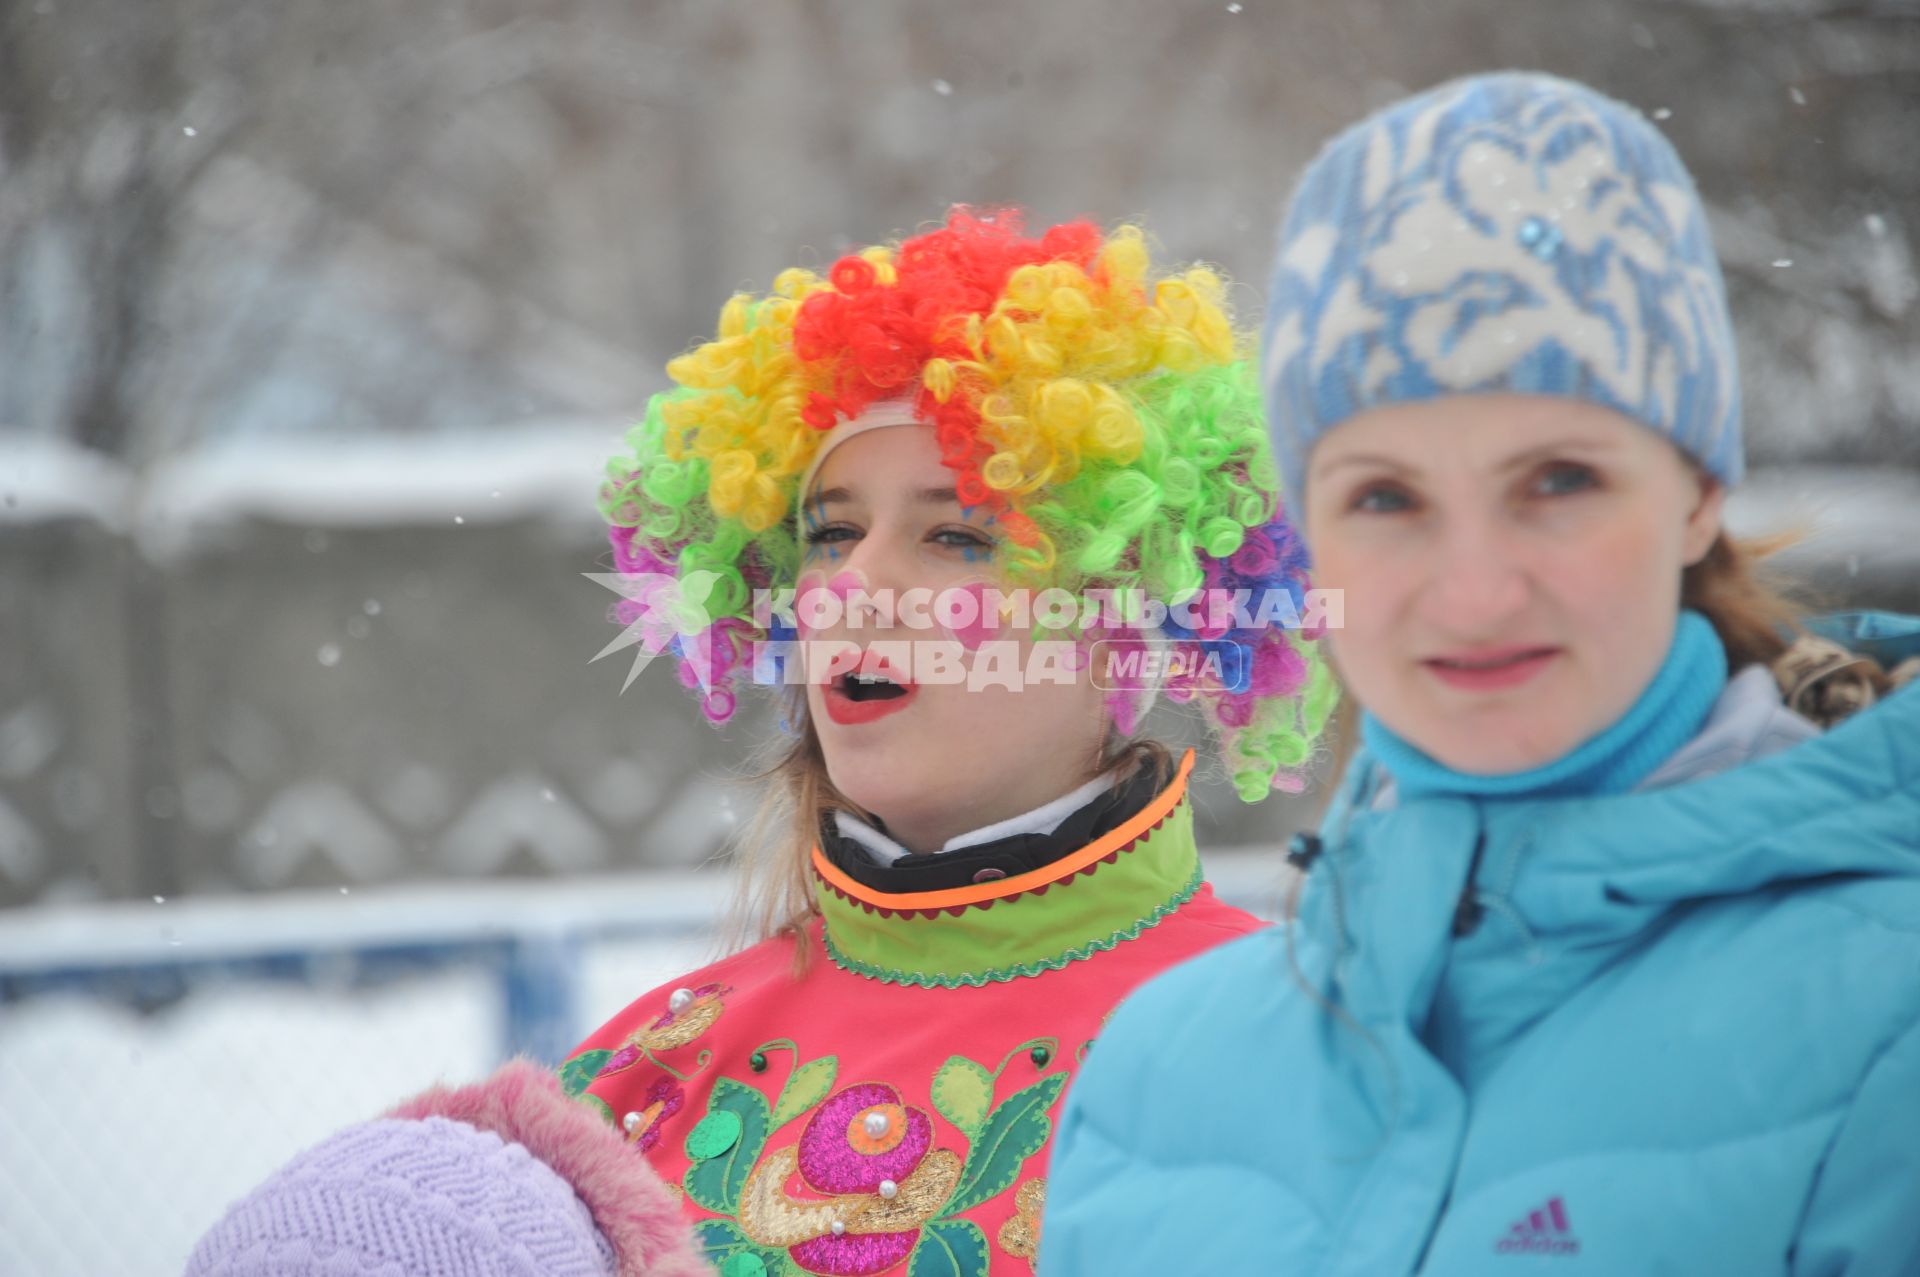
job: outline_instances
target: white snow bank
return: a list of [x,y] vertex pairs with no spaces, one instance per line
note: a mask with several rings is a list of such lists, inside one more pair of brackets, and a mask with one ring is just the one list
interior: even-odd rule
[[452,439],[392,437],[232,443],[163,458],[143,472],[63,440],[19,440],[0,443],[0,525],[82,517],[137,536],[143,550],[160,558],[196,547],[202,535],[251,517],[330,528],[498,523],[532,516],[588,526],[599,522],[595,502],[607,460],[621,451],[628,420],[611,418],[535,420]]
[[716,873],[605,875],[539,882],[509,880],[401,884],[378,889],[289,891],[260,896],[178,897],[152,900],[56,904],[0,913],[0,973],[234,959],[281,952],[451,943],[530,935],[581,938],[642,935],[692,941],[701,939],[723,907],[726,879]]
[[144,546],[161,555],[192,548],[197,534],[251,517],[331,528],[430,525],[492,524],[532,516],[585,525],[599,522],[595,502],[607,459],[621,448],[626,422],[606,420],[533,422],[453,440],[378,438],[331,443],[234,444],[169,458],[156,464],[143,488],[137,516]]
[[[436,437],[232,444],[161,460],[143,477],[108,459],[58,440],[0,444],[0,524],[83,517],[135,535],[144,552],[162,558],[193,549],[204,537],[250,517],[321,528],[485,524],[532,517],[585,527],[599,524],[594,504],[607,460],[623,450],[624,419],[566,419],[528,422],[455,440]],[[1835,562],[1857,557],[1878,572],[1920,565],[1920,472],[1862,466],[1807,466],[1755,471],[1730,500],[1729,525],[1740,534],[1800,528],[1812,534],[1793,554]]]
[[122,531],[132,477],[121,463],[96,451],[81,448],[62,440],[18,438],[0,441],[0,526],[78,518],[90,520],[115,531]]

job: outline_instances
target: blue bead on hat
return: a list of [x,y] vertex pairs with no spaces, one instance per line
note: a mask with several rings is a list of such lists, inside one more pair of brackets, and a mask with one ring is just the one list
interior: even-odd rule
[[1640,112],[1576,83],[1539,74],[1502,73],[1457,80],[1386,108],[1332,140],[1302,175],[1283,222],[1263,343],[1263,377],[1271,433],[1290,501],[1300,502],[1308,454],[1319,437],[1364,410],[1456,393],[1506,392],[1564,396],[1614,409],[1662,433],[1729,486],[1744,472],[1736,354],[1723,284],[1697,191],[1673,147]]

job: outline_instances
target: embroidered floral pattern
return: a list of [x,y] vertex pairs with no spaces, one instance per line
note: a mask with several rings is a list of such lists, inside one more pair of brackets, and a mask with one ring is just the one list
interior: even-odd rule
[[[660,1061],[656,1054],[692,1044],[717,1022],[724,1010],[724,998],[732,989],[712,983],[687,991],[691,1000],[677,1011],[670,1006],[646,1026],[630,1035],[619,1049],[606,1054],[591,1081],[625,1071],[643,1060],[649,1061],[670,1075],[685,1080],[686,1075]],[[693,1071],[697,1073],[710,1060],[710,1053],[702,1051],[696,1061]]]
[[732,990],[719,985],[710,983],[691,990],[692,1002],[680,1011],[666,1010],[649,1025],[629,1037],[628,1044],[644,1051],[666,1051],[689,1044],[708,1030],[718,1021],[724,1008],[724,995]]
[[636,1144],[641,1152],[649,1151],[659,1142],[664,1123],[684,1106],[684,1094],[680,1085],[670,1077],[657,1078],[646,1094],[642,1106],[626,1115],[621,1124],[630,1142]]
[[[959,1180],[962,1160],[950,1150],[932,1148],[932,1121],[924,1111],[902,1104],[896,1089],[879,1083],[862,1083],[842,1090],[816,1109],[797,1144],[771,1154],[747,1179],[739,1215],[742,1231],[757,1244],[785,1247],[796,1266],[824,1277],[861,1277],[881,1273],[906,1259],[918,1242],[921,1228],[939,1212]],[[805,1189],[820,1197],[796,1197],[787,1188],[796,1170]]]
[[[1068,1082],[1065,1071],[1045,1072],[1059,1051],[1058,1040],[1048,1038],[1019,1043],[992,1069],[964,1056],[952,1056],[938,1069],[931,1088],[935,1110],[969,1142],[965,1154],[938,1146],[932,1117],[884,1082],[861,1082],[832,1091],[835,1057],[799,1063],[797,1048],[787,1039],[762,1045],[754,1060],[775,1049],[793,1050],[797,1060],[774,1107],[759,1090],[722,1077],[714,1086],[708,1113],[687,1137],[690,1165],[683,1183],[690,1200],[724,1218],[703,1220],[695,1227],[709,1260],[725,1272],[796,1270],[822,1277],[875,1277],[907,1265],[911,1277],[984,1277],[991,1263],[987,1234],[964,1215],[1012,1189],[1026,1160],[1044,1147],[1053,1130],[1049,1111]],[[1032,1177],[1014,1195],[1015,1216],[1001,1227],[997,1237],[1005,1253],[1031,1261],[1038,1239],[1045,1182]],[[1043,1075],[995,1104],[997,1085],[1015,1060]],[[769,1134],[805,1113],[808,1117],[797,1142],[765,1152]]]

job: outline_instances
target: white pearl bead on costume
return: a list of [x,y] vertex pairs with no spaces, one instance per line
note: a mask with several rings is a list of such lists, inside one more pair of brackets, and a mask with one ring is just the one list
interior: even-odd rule
[[884,1199],[890,1200],[896,1197],[898,1193],[898,1186],[893,1180],[883,1180],[878,1187],[879,1195]]
[[864,1128],[867,1135],[871,1138],[878,1139],[884,1137],[890,1129],[890,1119],[886,1113],[870,1113],[864,1120]]
[[694,993],[689,989],[681,988],[675,990],[669,997],[669,1010],[675,1014],[680,1014],[689,1008],[694,1000]]
[[840,1236],[844,1234],[846,1230],[846,1226],[844,1222],[836,1219],[831,1224],[831,1230],[833,1235]]
[[626,1114],[623,1120],[623,1128],[630,1133],[638,1127],[642,1120],[641,1113],[634,1111]]

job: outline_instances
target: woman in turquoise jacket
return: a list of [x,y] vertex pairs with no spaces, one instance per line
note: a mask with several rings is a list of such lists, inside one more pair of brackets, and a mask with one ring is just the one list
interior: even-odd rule
[[1575,84],[1502,74],[1453,83],[1388,108],[1330,143],[1305,174],[1288,210],[1271,297],[1264,368],[1276,449],[1322,585],[1346,590],[1332,656],[1361,715],[1362,739],[1320,835],[1299,838],[1289,859],[1306,873],[1296,916],[1173,970],[1124,1003],[1091,1051],[1056,1134],[1040,1273],[1477,1274],[1911,1274],[1920,1272],[1920,692],[1911,687],[1920,622],[1881,614],[1830,618],[1789,648],[1784,613],[1719,526],[1723,497],[1743,469],[1736,368],[1723,288],[1694,186],[1669,145],[1641,115]]

